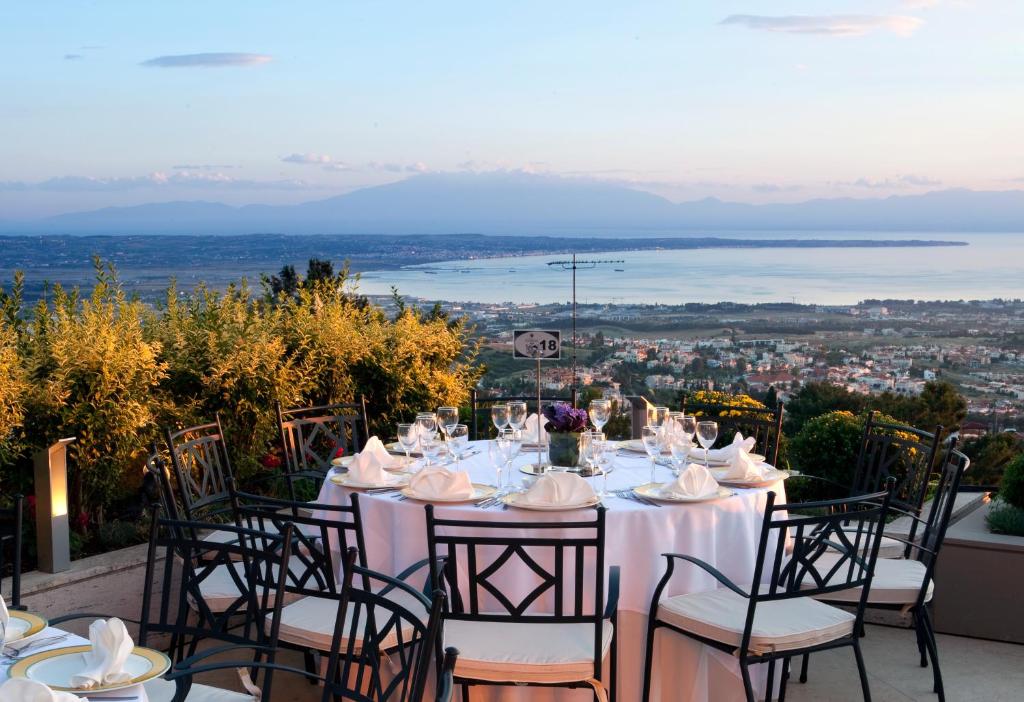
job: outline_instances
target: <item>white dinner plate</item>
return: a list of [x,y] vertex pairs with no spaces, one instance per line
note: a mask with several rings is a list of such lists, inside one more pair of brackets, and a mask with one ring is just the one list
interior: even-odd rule
[[[393,454],[404,458],[405,454],[405,450],[398,441],[386,444],[385,447],[387,451]],[[408,454],[414,458],[422,458],[422,452],[417,449],[411,449]]]
[[659,501],[679,503],[695,503],[711,501],[731,496],[736,493],[733,490],[719,486],[715,493],[699,497],[687,497],[664,492],[661,483],[649,483],[632,488],[634,493],[638,496]]
[[[724,475],[724,471],[720,470],[711,470],[712,476],[722,485],[744,488],[757,488],[769,486],[781,480],[789,479],[790,475],[788,471],[779,470],[772,468],[761,480],[747,481],[732,480],[719,476]],[[761,464],[765,466],[768,464]]]
[[493,496],[497,491],[496,487],[488,485],[473,483],[474,495],[467,498],[435,498],[422,496],[415,492],[412,488],[407,486],[401,490],[401,494],[406,497],[419,501],[427,502],[448,503],[465,503],[478,501]]
[[169,669],[172,661],[163,653],[149,648],[135,647],[125,663],[124,670],[132,677],[128,682],[97,686],[87,691],[71,687],[71,677],[82,671],[86,665],[85,654],[93,649],[91,644],[81,645],[50,650],[33,654],[19,660],[11,666],[8,672],[11,678],[25,678],[47,684],[52,690],[85,694],[105,692],[123,689],[158,677]]
[[[384,470],[391,472],[399,472],[404,470],[416,460],[415,458],[406,459],[406,456],[392,456],[389,464],[384,467]],[[351,464],[355,457],[353,456],[346,456],[331,460],[331,465],[336,468],[346,468]]]
[[525,502],[521,500],[525,493],[512,493],[501,497],[502,502],[512,507],[529,510],[544,511],[566,511],[586,508],[595,506],[601,502],[601,498],[596,495],[583,502],[564,505],[538,505]]
[[641,439],[629,439],[631,440],[626,440],[619,443],[619,449],[632,452],[646,454],[646,450]]
[[344,474],[333,474],[328,477],[331,482],[341,486],[356,489],[402,488],[408,485],[411,476],[406,473],[391,473],[388,477],[391,479],[384,483],[366,483],[352,479],[350,475],[346,473]]
[[[687,460],[691,462],[704,463],[705,450],[699,447],[695,447],[689,451]],[[708,466],[721,466],[728,465],[729,461],[713,458],[708,458]],[[766,460],[765,456],[754,453],[748,453],[751,459],[758,463],[762,463]]]
[[47,627],[48,623],[46,619],[31,613],[15,610],[10,610],[3,645],[26,642],[40,633]]

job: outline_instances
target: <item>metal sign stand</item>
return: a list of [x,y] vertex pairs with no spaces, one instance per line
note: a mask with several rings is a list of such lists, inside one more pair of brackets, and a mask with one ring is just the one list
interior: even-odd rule
[[523,466],[520,470],[525,473],[532,475],[542,475],[551,468],[551,463],[543,458],[543,446],[540,438],[542,417],[541,412],[542,393],[541,382],[542,371],[541,366],[541,360],[556,360],[560,358],[561,342],[561,333],[556,330],[515,330],[513,344],[513,354],[515,358],[536,360],[537,429],[536,462]]

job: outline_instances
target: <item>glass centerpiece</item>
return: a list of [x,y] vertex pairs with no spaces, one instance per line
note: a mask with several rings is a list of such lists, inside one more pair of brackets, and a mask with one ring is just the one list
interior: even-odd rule
[[567,403],[562,402],[547,406],[542,410],[546,421],[545,429],[548,433],[550,462],[556,467],[576,468],[579,463],[579,445],[581,433],[587,429],[588,414],[586,410],[574,408]]

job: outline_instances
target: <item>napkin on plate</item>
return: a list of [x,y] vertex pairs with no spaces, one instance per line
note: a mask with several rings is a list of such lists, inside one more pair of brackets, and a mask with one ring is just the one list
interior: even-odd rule
[[732,444],[718,449],[712,449],[707,452],[708,460],[719,462],[731,462],[740,450],[748,453],[753,450],[756,442],[753,436],[744,438],[741,432],[736,432]]
[[581,477],[575,473],[559,472],[549,472],[539,477],[529,489],[518,497],[518,501],[528,504],[540,506],[566,506],[583,504],[594,499],[595,494],[591,486]]
[[764,479],[770,469],[767,465],[760,464],[749,455],[746,450],[738,448],[721,474],[721,479],[737,481],[759,481]]
[[432,466],[421,469],[410,481],[409,488],[418,497],[426,499],[469,499],[474,496],[475,491],[468,473],[461,471],[452,471],[442,466]]
[[116,617],[108,620],[96,620],[90,626],[88,635],[93,648],[84,654],[85,668],[77,674],[71,676],[71,685],[78,689],[90,689],[96,686],[123,683],[131,680],[132,675],[123,669],[134,647],[134,643],[123,622]]
[[381,440],[375,435],[368,439],[361,452],[358,453],[357,456],[365,454],[373,457],[379,461],[382,466],[388,466],[394,461],[394,457],[389,453]]
[[[389,477],[385,472],[384,468],[391,463],[391,456],[386,454],[383,460],[375,451],[365,449],[354,457],[348,467],[348,474],[351,479],[357,482],[376,485],[386,483]],[[379,438],[373,437],[372,441],[376,440],[380,444]]]
[[543,444],[547,443],[548,437],[548,433],[543,425],[544,421],[537,413],[529,415],[522,431],[522,440],[524,444]]
[[716,494],[719,486],[717,482],[710,472],[703,465],[692,463],[681,471],[677,479],[661,485],[662,493],[672,496],[694,498],[699,498]]
[[88,702],[87,698],[82,698],[70,693],[52,690],[46,685],[40,682],[23,678],[12,678],[0,685],[0,702]]

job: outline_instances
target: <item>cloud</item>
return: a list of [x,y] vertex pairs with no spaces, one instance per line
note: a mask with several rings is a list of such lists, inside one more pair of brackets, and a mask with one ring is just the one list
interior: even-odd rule
[[85,57],[81,54],[74,53],[64,54],[63,59],[70,61],[81,60]]
[[309,153],[293,153],[280,159],[280,160],[288,163],[308,165],[312,164],[319,165],[330,164],[334,161],[331,156],[325,154]]
[[213,53],[204,53],[160,56],[141,62],[140,65],[148,67],[167,68],[202,68],[225,67],[242,67],[260,65],[272,60],[271,56],[262,54],[227,52],[215,52]]
[[85,176],[63,176],[36,182],[14,181],[0,181],[0,191],[101,192],[134,190],[150,188],[181,187],[201,189],[288,190],[318,189],[324,186],[293,179],[269,181],[238,179],[219,172],[182,171],[167,173],[159,171],[140,176],[100,178]]
[[859,178],[853,181],[837,181],[829,184],[834,186],[870,189],[898,189],[916,187],[933,187],[942,185],[942,181],[925,176],[912,174],[907,174],[883,179]]
[[910,36],[925,22],[920,18],[898,15],[831,15],[819,16],[797,15],[784,16],[740,15],[727,16],[720,24],[745,26],[750,29],[780,33],[837,36],[861,36],[877,31],[888,31],[901,36]]
[[234,165],[218,164],[181,164],[179,165],[173,165],[171,169],[180,170],[212,170],[233,169],[238,167]]

